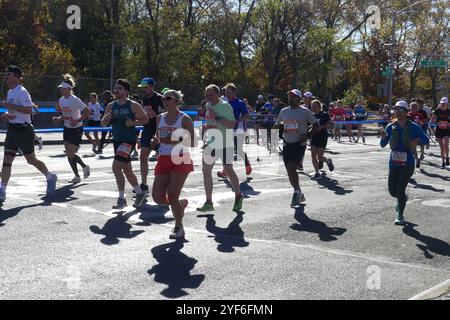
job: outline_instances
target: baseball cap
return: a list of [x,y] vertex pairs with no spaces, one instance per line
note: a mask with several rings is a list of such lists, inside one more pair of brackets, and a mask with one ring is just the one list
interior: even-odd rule
[[300,90],[296,89],[295,89],[288,91],[288,94],[292,93],[293,94],[300,98],[302,98],[302,94]]
[[310,92],[306,92],[305,94],[304,92],[304,97],[309,98],[313,98],[314,97],[312,93]]
[[398,101],[395,105],[395,109],[397,109],[399,111],[403,111],[407,112],[408,110],[408,106],[409,106],[407,102],[403,100]]
[[270,100],[274,99],[274,95],[273,94],[269,94],[268,96],[268,100]]
[[448,104],[448,98],[447,97],[443,97],[442,99],[441,97],[440,103],[443,104]]
[[256,98],[260,99],[264,99],[264,96],[262,95],[258,95],[258,97]]
[[22,72],[20,68],[16,66],[12,65],[11,65],[7,68],[6,72],[10,72],[15,74],[18,78],[21,78],[22,76]]
[[139,88],[143,88],[148,86],[149,85],[154,86],[156,83],[154,79],[149,77],[142,79],[139,85],[138,86]]

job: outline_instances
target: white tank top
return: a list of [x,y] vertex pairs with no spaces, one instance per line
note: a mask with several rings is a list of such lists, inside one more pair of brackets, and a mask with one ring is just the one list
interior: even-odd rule
[[[172,135],[174,131],[178,129],[182,129],[182,122],[184,117],[188,115],[184,114],[186,113],[180,112],[178,116],[177,121],[172,125],[167,124],[165,120],[167,113],[162,114],[160,118],[158,129],[159,135],[160,138],[164,138]],[[159,153],[161,155],[171,155],[173,148],[177,145],[170,144],[166,144],[162,143],[160,144]]]

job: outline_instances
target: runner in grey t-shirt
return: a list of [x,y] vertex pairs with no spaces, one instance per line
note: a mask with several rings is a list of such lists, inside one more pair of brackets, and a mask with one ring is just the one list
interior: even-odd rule
[[[293,199],[292,197],[291,207],[295,207],[300,205],[300,203],[305,201],[304,195],[300,190],[298,173],[297,172],[297,167],[303,158],[305,153],[307,140],[319,129],[318,121],[312,112],[306,108],[300,106],[300,102],[302,97],[302,93],[299,90],[295,89],[288,92],[288,100],[290,107],[285,108],[280,112],[277,123],[283,125],[283,159],[289,178],[291,184],[294,189]],[[308,126],[312,124],[312,129],[308,133]]]

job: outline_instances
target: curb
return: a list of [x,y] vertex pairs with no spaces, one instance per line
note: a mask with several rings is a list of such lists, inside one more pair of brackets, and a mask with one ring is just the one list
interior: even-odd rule
[[409,299],[407,300],[423,300],[436,299],[450,292],[450,279],[447,280]]

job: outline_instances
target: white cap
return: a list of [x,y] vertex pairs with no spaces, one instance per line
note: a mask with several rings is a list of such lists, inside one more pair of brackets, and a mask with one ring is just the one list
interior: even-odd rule
[[291,90],[287,93],[290,94],[288,93],[293,93],[295,95],[300,98],[302,98],[302,93],[301,91],[297,89],[292,89],[294,90]]
[[258,95],[258,97],[256,98],[260,99],[264,99],[264,96],[262,95]]
[[313,98],[313,94],[310,92],[306,92],[304,95],[304,97],[309,98]]
[[408,104],[406,101],[400,100],[401,101],[397,101],[397,104],[396,102],[395,107],[401,107],[408,108],[409,105]]
[[448,98],[447,97],[443,97],[440,101],[441,104],[448,104]]
[[58,87],[58,88],[62,88],[69,89],[69,88],[72,89],[72,86],[69,84],[63,81]]

